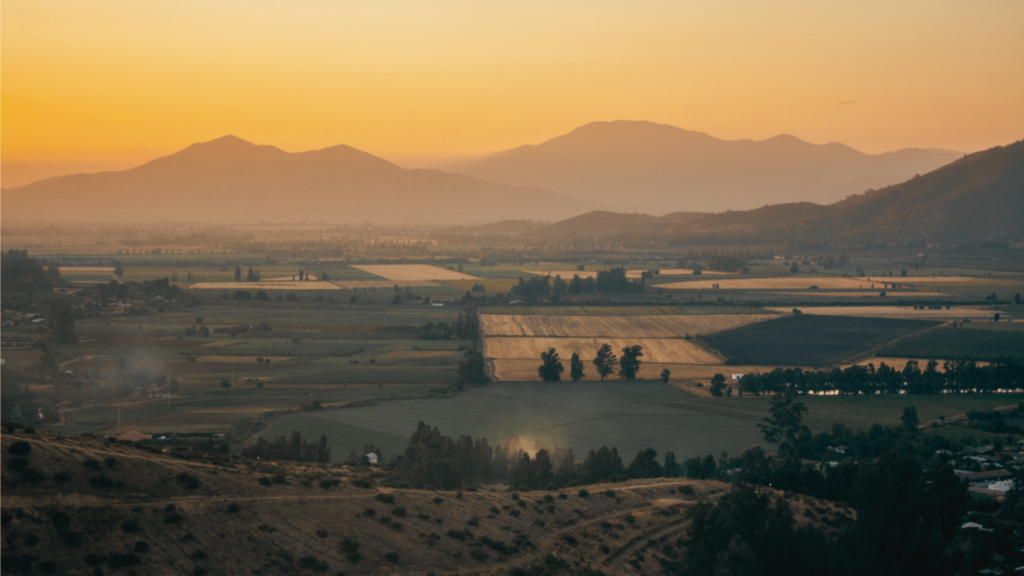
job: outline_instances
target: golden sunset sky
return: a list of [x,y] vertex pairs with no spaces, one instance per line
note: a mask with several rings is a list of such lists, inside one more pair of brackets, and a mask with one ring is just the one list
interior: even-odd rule
[[1024,8],[1022,0],[822,2],[818,0],[762,1],[455,1],[154,1],[4,0],[0,8],[0,114],[5,187],[44,173],[127,167],[227,133],[294,152],[343,143],[403,163],[480,155],[557,136],[589,121],[622,119],[651,120],[730,139],[763,139],[785,132],[815,143],[840,141],[871,154],[911,146],[974,151],[1024,138]]

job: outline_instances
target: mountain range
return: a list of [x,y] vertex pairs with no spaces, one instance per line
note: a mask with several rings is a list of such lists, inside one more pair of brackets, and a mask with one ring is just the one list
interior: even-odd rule
[[815,145],[786,134],[761,141],[747,140],[727,141],[702,133],[648,121],[593,122],[537,145],[525,145],[471,161],[442,166],[442,170],[511,185],[540,187],[583,199],[612,205],[620,210],[662,214],[679,211],[702,212],[751,209],[769,204],[796,202],[830,203],[866,190],[898,183],[935,169],[963,156],[960,152],[931,149],[904,149],[873,156],[838,143]]
[[950,245],[978,245],[990,242],[1009,244],[1020,242],[1024,236],[1024,145],[1023,141],[968,155],[946,166],[899,184],[853,196],[827,206],[806,202],[775,204],[752,210],[706,214],[678,213],[657,217],[639,214],[617,214],[601,211],[581,215],[529,232],[534,235],[570,237],[585,230],[589,236],[601,235],[642,242],[650,240],[716,244],[859,245],[920,246],[923,242]]
[[2,191],[3,220],[142,222],[165,221],[213,222],[323,220],[331,223],[442,224],[478,222],[504,218],[556,220],[603,207],[601,203],[584,201],[534,187],[491,183],[467,176],[432,170],[407,170],[373,155],[342,145],[309,152],[289,153],[272,146],[257,145],[233,136],[226,136],[213,141],[194,144],[178,152],[128,170],[56,177]]

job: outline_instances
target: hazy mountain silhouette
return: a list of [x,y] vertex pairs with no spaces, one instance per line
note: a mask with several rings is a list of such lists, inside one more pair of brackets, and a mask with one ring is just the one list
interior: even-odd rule
[[207,222],[308,220],[347,223],[371,222],[381,224],[426,223],[465,223],[508,218],[555,220],[604,206],[598,203],[583,201],[541,189],[485,182],[471,177],[432,170],[406,170],[380,158],[344,145],[309,152],[289,153],[272,146],[255,145],[232,135],[193,145],[173,154],[128,170],[56,177],[3,191],[3,218],[56,221],[203,221]]
[[784,243],[790,245],[878,245],[917,246],[927,242],[946,244],[980,244],[986,242],[1019,242],[1024,235],[1024,145],[1023,141],[969,155],[948,165],[900,184],[854,196],[827,206],[806,202],[778,204],[751,210],[687,216],[681,224],[673,213],[660,218],[630,214],[615,215],[599,211],[574,217],[549,226],[547,234],[569,235],[578,222],[595,219],[604,221],[618,217],[622,225],[606,229],[623,237],[665,239],[666,235],[681,242],[734,243]]
[[608,203],[627,210],[655,213],[749,209],[767,204],[806,201],[829,204],[851,194],[904,181],[914,175],[929,172],[962,156],[959,152],[928,149],[907,149],[870,156],[839,143],[814,145],[787,134],[761,141],[745,140],[726,141],[701,133],[645,121],[592,122],[541,144],[521,146],[480,159],[441,167],[445,170],[507,184],[537,186],[581,198]]

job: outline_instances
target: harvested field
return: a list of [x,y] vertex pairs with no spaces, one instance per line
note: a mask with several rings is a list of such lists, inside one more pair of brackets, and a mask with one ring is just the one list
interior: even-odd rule
[[63,266],[59,268],[62,275],[100,274],[113,274],[113,267],[91,266]]
[[[733,385],[730,375],[757,372],[769,372],[777,366],[727,366],[720,364],[682,364],[651,362],[645,362],[641,366],[637,378],[645,380],[658,380],[663,369],[670,370],[670,385],[698,396],[710,396],[708,384],[713,376],[718,373],[726,375],[728,385]],[[494,377],[500,382],[539,382],[540,378],[537,370],[540,363],[539,358],[533,359],[496,359],[491,361]],[[590,358],[586,358],[583,381],[600,381],[600,377],[595,371]],[[609,376],[606,380],[619,380],[618,376]],[[563,363],[568,371],[567,362],[563,357]],[[562,379],[568,379],[565,372]],[[704,386],[698,387],[698,382]]]
[[[216,290],[337,290],[342,288],[333,283],[325,281],[294,282],[276,281],[271,282],[206,282],[194,283],[190,285],[190,289],[201,290],[205,289]],[[389,287],[394,284],[388,284]]]
[[694,364],[721,364],[724,359],[691,341],[680,339],[628,338],[498,338],[485,339],[484,354],[489,358],[536,359],[539,364],[540,352],[556,347],[566,365],[573,351],[589,362],[601,346],[606,343],[610,344],[618,356],[626,346],[639,345],[643,347],[643,361],[659,363]]
[[[389,280],[344,280],[330,282],[339,288],[352,290],[355,289],[380,288],[393,288],[397,282]],[[423,286],[436,286],[437,282],[425,281],[418,281],[414,284],[404,284],[399,283],[401,288],[408,285]]]
[[[596,278],[598,269],[581,271],[575,270],[528,270],[528,274],[540,275],[561,276],[563,280],[568,280],[577,275],[581,278]],[[693,269],[660,269],[659,276],[655,276],[656,279],[660,276],[676,276],[693,275]],[[635,279],[639,279],[646,270],[632,270],[628,270],[626,273],[627,278]],[[702,271],[702,275],[732,275],[733,273],[708,271]],[[658,269],[652,267],[647,270],[651,270]]]
[[480,317],[485,336],[567,337],[680,338],[687,335],[708,334],[734,328],[777,317],[772,314],[681,315],[647,316],[545,316],[523,315],[497,315],[485,314]]
[[[948,320],[975,319],[990,319],[995,312],[972,308],[954,308],[937,310],[925,309],[916,310],[909,306],[837,306],[813,307],[809,306],[799,308],[804,314],[813,315],[911,319]],[[792,308],[777,307],[770,310],[786,313],[791,312]]]
[[[783,292],[784,294],[802,296],[837,297],[867,297],[880,298],[880,290],[854,291],[833,291],[810,290],[806,291]],[[917,291],[891,291],[890,289],[885,297],[889,299],[907,297],[945,297],[949,294],[933,291],[929,292]]]
[[862,353],[906,335],[939,325],[939,321],[839,316],[801,315],[785,316],[772,321],[750,325],[718,334],[707,339],[707,343],[727,357],[744,364],[823,366],[838,363],[847,358]]
[[[650,268],[653,270],[659,270],[659,274],[655,278],[663,276],[693,276],[694,269],[681,269],[677,268],[673,269],[664,269]],[[736,273],[702,270],[700,275],[716,275],[735,275]],[[633,270],[631,271],[627,271],[627,278],[640,278],[643,271],[641,270]]]
[[767,312],[763,309],[738,306],[719,306],[715,305],[695,306],[657,305],[647,305],[643,306],[551,306],[547,307],[537,306],[495,306],[482,309],[483,314],[535,315],[554,316],[616,316],[701,315],[750,314],[763,314]]
[[435,266],[415,264],[402,264],[392,265],[353,265],[352,267],[393,281],[406,282],[425,280],[468,280],[477,279],[475,276]]
[[564,280],[569,280],[578,275],[581,279],[588,278],[596,278],[597,274],[597,270],[587,270],[583,271],[573,270],[527,270],[526,272],[530,274],[544,276],[550,275],[551,277],[560,276]]

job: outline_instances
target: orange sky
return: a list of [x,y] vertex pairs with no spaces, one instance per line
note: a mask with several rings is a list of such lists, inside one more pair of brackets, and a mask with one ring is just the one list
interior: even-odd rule
[[0,143],[8,187],[28,169],[71,171],[129,166],[226,133],[296,151],[344,143],[392,159],[478,155],[550,138],[592,120],[648,119],[727,138],[763,138],[787,132],[812,142],[840,141],[870,153],[917,145],[971,151],[1024,139],[1024,3],[1019,0],[856,2],[725,0],[715,2],[562,0],[503,2],[437,0],[430,2],[311,0],[294,3],[251,1],[4,0],[0,6]]

